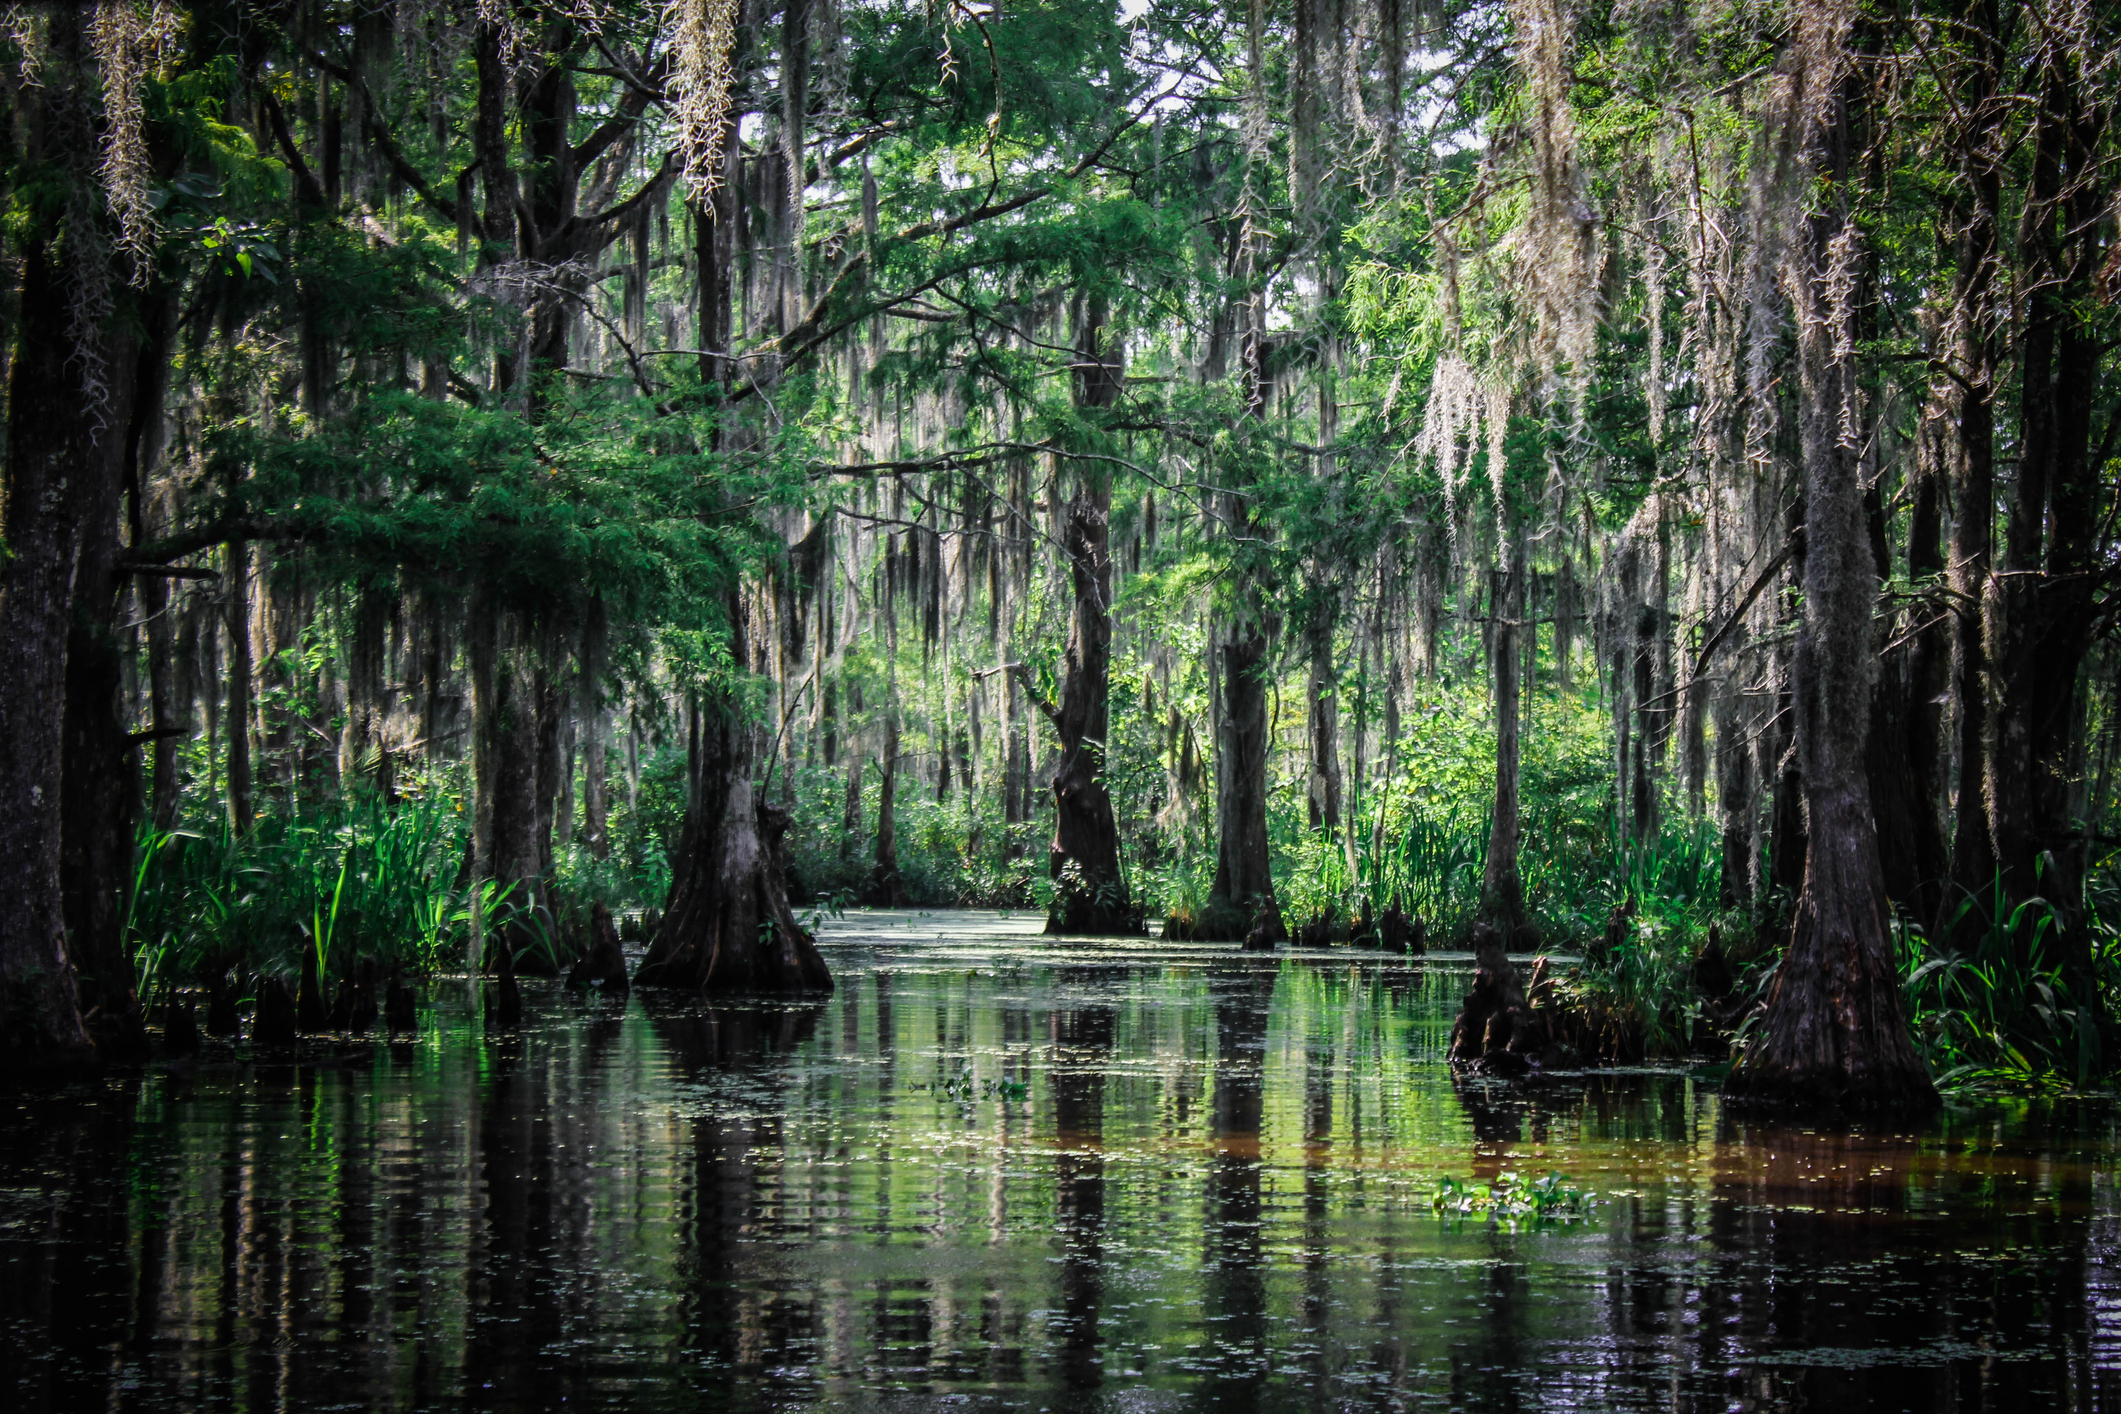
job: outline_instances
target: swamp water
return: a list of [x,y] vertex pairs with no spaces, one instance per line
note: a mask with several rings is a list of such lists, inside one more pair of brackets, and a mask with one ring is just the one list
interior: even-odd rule
[[[824,1005],[704,1006],[661,995],[586,1001],[530,986],[517,1032],[488,1031],[464,979],[433,984],[415,1042],[341,1043],[297,1063],[210,1052],[196,1065],[0,1097],[0,1407],[15,1411],[114,1409],[1140,1410],[1961,1408],[2121,1410],[2121,1224],[2114,1111],[2104,1103],[1957,1108],[1909,1133],[1836,1134],[1733,1118],[1710,1088],[1677,1071],[1552,1077],[1531,1085],[1456,1082],[1441,1057],[1468,963],[1045,938],[1025,915],[863,913],[829,925],[823,942],[840,990]],[[1434,1180],[1557,1170],[1601,1192],[1586,1221],[1515,1227],[1433,1213]]]

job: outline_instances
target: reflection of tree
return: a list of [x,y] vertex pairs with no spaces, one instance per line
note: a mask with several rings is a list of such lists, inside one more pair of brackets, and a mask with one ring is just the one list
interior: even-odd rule
[[[8,1277],[0,1286],[0,1330],[6,1331],[12,1355],[3,1378],[14,1408],[64,1410],[117,1405],[119,1398],[106,1382],[120,1350],[134,1334],[133,1278],[142,1299],[152,1299],[164,1279],[164,1264],[181,1265],[180,1249],[162,1232],[151,1230],[139,1234],[137,1273],[123,1259],[132,1233],[134,1185],[113,1180],[116,1167],[135,1146],[135,1121],[142,1111],[139,1080],[117,1078],[101,1096],[34,1097],[0,1106],[0,1218],[10,1219],[0,1251]],[[153,1218],[153,1203],[141,1215]]]
[[525,1064],[525,1041],[519,1032],[498,1033],[488,1046],[490,1065],[473,1137],[474,1166],[484,1198],[483,1225],[474,1232],[466,1275],[474,1314],[467,1327],[464,1370],[467,1387],[497,1409],[532,1409],[554,1394],[575,1394],[574,1381],[548,1367],[545,1352],[557,1343],[562,1328],[560,1268],[573,1265],[555,1242],[553,1200],[560,1150],[583,1137],[573,1132],[576,1113],[570,1106],[554,1113],[548,1067]]
[[[1310,1361],[1313,1379],[1325,1379],[1331,1367],[1327,1355],[1332,1298],[1330,1275],[1333,1239],[1330,1190],[1335,1074],[1335,1031],[1328,1030],[1306,1038],[1304,1058],[1304,1245],[1301,1320],[1315,1351]],[[1347,1007],[1354,998],[1342,992],[1334,998]]]
[[741,1109],[711,1112],[691,1119],[692,1179],[689,1204],[681,1189],[679,1251],[698,1254],[689,1285],[681,1299],[685,1349],[690,1357],[739,1377],[758,1375],[783,1352],[813,1344],[816,1309],[812,1301],[781,1300],[746,1260],[748,1243],[767,1236],[776,1219],[760,1200],[768,1172],[783,1151],[783,1114],[777,1101],[786,1081],[783,1059],[813,1037],[826,1004],[687,1005],[664,1012],[651,1000],[650,1014],[678,1069],[691,1077],[742,1081],[745,1094]]
[[1491,1146],[1514,1144],[1521,1139],[1524,1104],[1522,1093],[1512,1093],[1512,1087],[1469,1075],[1455,1068],[1450,1075],[1453,1088],[1471,1126],[1476,1143],[1474,1159],[1474,1176],[1490,1181],[1500,1170],[1505,1156],[1494,1151]]
[[[1100,1315],[1104,1296],[1105,1164],[1103,1149],[1104,1072],[1111,1055],[1115,1031],[1115,1010],[1109,1003],[1062,1006],[1051,1017],[1053,1051],[1052,1072],[1057,1147],[1056,1196],[1064,1256],[1060,1271],[1060,1304],[1064,1326],[1060,1356],[1062,1381],[1071,1389],[1090,1389],[1102,1382]],[[1093,996],[1102,994],[1108,980],[1102,976],[1075,979]]]
[[1270,960],[1239,959],[1220,964],[1211,977],[1218,1045],[1212,1104],[1214,1131],[1206,1194],[1204,1317],[1216,1349],[1215,1371],[1204,1383],[1204,1392],[1219,1396],[1222,1408],[1240,1411],[1259,1407],[1267,1367],[1260,1138],[1263,1108],[1263,1061],[1269,1014],[1279,967]]

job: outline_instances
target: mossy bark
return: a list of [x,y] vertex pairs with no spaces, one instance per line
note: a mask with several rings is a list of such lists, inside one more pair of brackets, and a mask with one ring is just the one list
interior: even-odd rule
[[[1853,370],[1833,354],[1825,274],[1848,215],[1829,209],[1813,216],[1798,294],[1800,429],[1805,485],[1804,603],[1793,659],[1792,693],[1797,749],[1808,813],[1804,873],[1787,950],[1761,1018],[1729,1078],[1726,1094],[1734,1100],[1788,1104],[1805,1108],[1913,1114],[1936,1106],[1937,1094],[1906,1026],[1865,755],[1875,663],[1872,621],[1878,592],[1862,502],[1855,439],[1842,433]],[[1844,100],[1826,138],[1830,171],[1845,165],[1853,135]]]

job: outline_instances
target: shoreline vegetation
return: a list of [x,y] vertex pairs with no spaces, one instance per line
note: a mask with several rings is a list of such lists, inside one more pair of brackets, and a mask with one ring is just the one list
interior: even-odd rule
[[3,27],[5,444],[0,509],[0,1042],[9,1076],[137,1060],[242,1030],[257,1041],[401,1029],[436,971],[491,974],[504,1026],[529,975],[711,995],[830,993],[817,920],[851,904],[1031,908],[1056,936],[1141,936],[1478,957],[1453,1059],[1483,1073],[1687,1058],[1724,1066],[1731,1100],[1822,1113],[1918,1115],[1948,1090],[2095,1088],[2121,1064],[2121,598],[2121,210],[2115,13],[2056,0],[1896,11],[1840,0],[1691,12],[1594,5],[1051,3],[120,0],[14,10]]

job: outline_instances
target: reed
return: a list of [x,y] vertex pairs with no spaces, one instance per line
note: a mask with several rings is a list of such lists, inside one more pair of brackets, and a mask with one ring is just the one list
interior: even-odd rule
[[459,886],[456,880],[469,829],[460,801],[444,794],[392,803],[365,792],[313,812],[260,818],[250,832],[238,835],[223,818],[209,818],[167,831],[145,830],[138,840],[133,894],[126,925],[146,1001],[161,987],[203,983],[232,971],[240,975],[298,975],[306,952],[325,981],[347,975],[358,962],[373,961],[384,972],[427,973],[463,956],[475,907],[494,917],[509,905],[488,886]]

